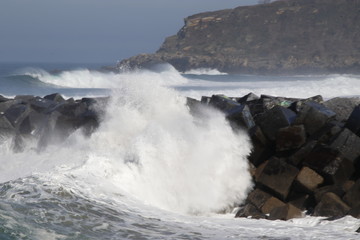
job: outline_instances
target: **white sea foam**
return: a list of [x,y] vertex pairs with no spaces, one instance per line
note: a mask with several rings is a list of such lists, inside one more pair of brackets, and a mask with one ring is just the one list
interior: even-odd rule
[[227,73],[221,72],[220,71],[216,69],[204,68],[200,68],[196,69],[192,69],[188,71],[184,72],[184,74],[199,75],[227,75]]
[[257,77],[253,76],[249,77],[236,75],[229,78],[233,81],[209,81],[198,79],[189,81],[188,85],[188,89],[184,90],[183,94],[190,97],[199,98],[202,96],[209,96],[221,93],[229,96],[238,97],[252,92],[258,95],[264,94],[268,95],[290,97],[301,98],[305,98],[317,95],[321,95],[326,99],[342,96],[360,96],[360,76],[344,75],[316,76],[286,77],[277,78],[271,77],[271,80],[266,80],[266,77]]
[[41,70],[28,72],[32,77],[36,78],[45,83],[70,88],[107,88],[112,89],[117,88],[122,85],[122,81],[133,80],[142,80],[146,81],[151,80],[155,84],[160,84],[164,86],[182,85],[187,83],[187,79],[178,72],[170,65],[163,65],[161,71],[139,70],[131,72],[124,72],[120,74],[112,73],[111,72],[105,73],[83,69],[68,71],[64,71],[57,74],[50,74]]

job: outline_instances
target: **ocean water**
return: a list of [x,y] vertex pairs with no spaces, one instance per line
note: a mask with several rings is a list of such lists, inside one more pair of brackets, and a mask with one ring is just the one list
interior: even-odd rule
[[11,150],[11,139],[0,138],[0,239],[359,239],[359,234],[354,232],[360,227],[360,221],[351,217],[330,221],[320,217],[307,217],[285,221],[274,221],[234,218],[235,207],[243,201],[252,186],[246,158],[252,148],[245,132],[233,132],[221,113],[213,110],[204,110],[201,118],[192,116],[185,104],[187,96],[197,98],[221,93],[230,96],[241,96],[250,93],[292,97],[308,97],[320,94],[327,99],[339,96],[359,96],[360,76],[347,75],[299,76],[264,76],[230,75],[207,69],[199,69],[181,74],[171,67],[164,65],[152,71],[140,70],[118,74],[89,70],[92,66],[81,65],[17,64],[0,64],[0,94],[9,97],[27,94],[43,96],[57,91],[68,98],[107,96],[111,99],[99,129],[89,137],[83,136],[81,132],[75,132],[63,142],[49,146],[41,152],[33,151],[34,142],[28,142],[24,152],[14,154]]

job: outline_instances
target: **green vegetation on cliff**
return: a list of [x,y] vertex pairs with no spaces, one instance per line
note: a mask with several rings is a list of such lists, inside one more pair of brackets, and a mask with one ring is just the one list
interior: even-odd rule
[[196,68],[214,68],[226,72],[249,73],[261,74],[266,73],[274,74],[297,73],[360,73],[360,0],[287,0],[270,3],[211,12],[201,13],[185,18],[185,24],[176,35],[168,37],[157,52],[153,54],[143,54],[124,60],[119,64],[134,67],[145,67],[152,64],[162,62],[168,62],[180,71],[184,71]]

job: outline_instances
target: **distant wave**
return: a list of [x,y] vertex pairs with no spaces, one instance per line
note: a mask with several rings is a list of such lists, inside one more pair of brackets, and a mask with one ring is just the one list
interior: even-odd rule
[[169,65],[166,69],[160,72],[145,70],[139,70],[131,72],[124,72],[119,74],[110,72],[103,73],[105,72],[94,71],[87,69],[81,69],[69,71],[64,71],[54,74],[41,70],[42,69],[37,70],[33,69],[25,74],[38,79],[45,83],[63,87],[76,88],[117,88],[121,82],[142,79],[146,81],[150,79],[162,85],[166,86],[186,84],[188,80],[172,67]]
[[216,69],[204,68],[197,68],[199,69],[194,69],[184,72],[184,74],[195,75],[227,75],[227,73],[225,73],[221,72]]

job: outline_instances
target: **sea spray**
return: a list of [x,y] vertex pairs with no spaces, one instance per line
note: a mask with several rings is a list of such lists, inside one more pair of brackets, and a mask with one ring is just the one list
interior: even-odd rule
[[103,163],[92,166],[84,166],[87,172],[94,168],[100,181],[104,172],[108,181],[112,181],[121,190],[149,204],[171,211],[196,214],[220,211],[243,200],[251,184],[246,157],[250,152],[250,144],[246,133],[235,133],[229,125],[222,114],[214,110],[204,110],[203,119],[196,119],[190,114],[183,97],[179,96],[176,91],[163,87],[155,82],[148,79],[144,81],[131,79],[123,82],[114,93],[108,111],[107,119],[93,136],[91,140],[98,156],[103,156]]
[[[104,84],[109,84],[109,78],[115,86],[104,119],[95,133],[89,138],[84,137],[80,130],[74,133],[65,141],[54,144],[39,152],[30,145],[21,153],[5,156],[8,162],[16,163],[15,168],[8,166],[9,171],[4,178],[13,179],[32,175],[33,173],[50,172],[69,177],[80,191],[86,191],[90,194],[126,195],[134,197],[150,205],[175,212],[195,214],[202,214],[221,211],[241,202],[245,197],[251,185],[251,180],[248,170],[247,159],[251,146],[245,132],[234,132],[226,120],[223,114],[213,109],[203,109],[202,118],[192,116],[186,104],[186,99],[176,91],[165,86],[162,78],[158,78],[159,74],[150,75],[146,78],[137,74],[122,75],[97,73],[93,79]],[[61,75],[63,84],[78,84],[76,78],[80,72],[68,72],[73,74],[75,79],[72,83],[66,75]],[[92,73],[82,71],[80,75]]]

